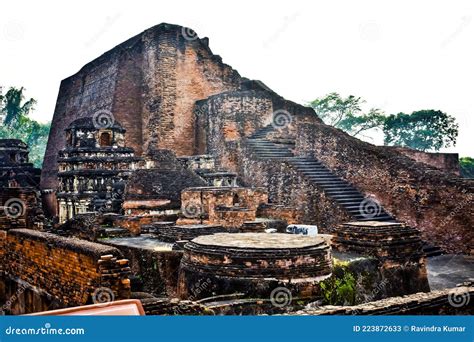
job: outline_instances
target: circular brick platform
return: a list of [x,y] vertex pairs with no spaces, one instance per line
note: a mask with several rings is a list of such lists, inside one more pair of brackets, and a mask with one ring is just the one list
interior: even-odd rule
[[[179,295],[183,298],[204,298],[216,295],[235,293],[243,293],[247,296],[265,298],[277,287],[285,286],[291,293],[293,297],[313,297],[319,290],[317,284],[331,274],[331,259],[330,248],[324,238],[287,234],[245,233],[230,234],[226,233],[213,234],[215,235],[199,236],[184,246],[184,255],[181,262],[179,280]],[[203,283],[207,283],[204,289]],[[200,288],[197,294],[196,288]]]
[[423,256],[422,247],[422,242],[420,236],[420,232],[415,229],[398,222],[387,222],[367,221],[365,222],[350,222],[342,224],[337,227],[333,241],[336,249],[342,252],[354,252],[383,259],[398,260],[417,260]]

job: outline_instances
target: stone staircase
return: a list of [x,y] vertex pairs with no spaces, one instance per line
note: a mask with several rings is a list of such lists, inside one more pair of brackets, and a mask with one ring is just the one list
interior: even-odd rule
[[[268,159],[279,160],[287,162],[299,173],[319,188],[323,190],[327,196],[336,202],[356,221],[372,221],[395,222],[397,221],[388,213],[384,209],[380,204],[370,199],[365,197],[362,193],[349,183],[336,175],[318,160],[311,157],[303,157],[295,156],[291,150],[294,144],[283,143],[283,144],[273,142],[267,139],[267,134],[275,131],[275,127],[268,125],[257,131],[247,139],[247,143],[257,157],[263,160]],[[436,256],[443,254],[442,249],[424,241],[423,248],[425,255],[429,257]]]
[[258,159],[269,159],[285,161],[291,165],[295,170],[309,181],[324,191],[327,196],[339,204],[354,220],[361,221],[395,221],[395,219],[384,210],[377,202],[365,197],[362,193],[350,184],[333,173],[318,160],[311,157],[298,157],[293,154],[288,145],[282,144],[278,144],[266,139],[267,134],[275,130],[272,126],[266,126],[256,132],[247,139],[247,143]]

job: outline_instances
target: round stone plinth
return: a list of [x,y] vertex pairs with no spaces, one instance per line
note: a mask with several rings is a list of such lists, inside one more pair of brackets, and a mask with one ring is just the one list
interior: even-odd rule
[[366,221],[362,222],[350,222],[342,224],[336,229],[333,241],[336,249],[342,252],[354,252],[369,256],[376,257],[380,259],[403,260],[418,259],[423,255],[422,250],[422,244],[420,232],[413,228],[398,222],[389,222]]
[[[242,293],[248,296],[266,298],[274,288],[284,286],[290,290],[293,296],[302,297],[311,297],[314,292],[313,286],[331,274],[331,259],[330,248],[324,238],[290,234],[244,233],[230,234],[226,232],[217,234],[197,237],[184,246],[184,255],[181,262],[179,280],[179,295],[183,298],[204,298],[216,295],[235,293]],[[202,283],[208,283],[204,289]],[[198,286],[199,293],[195,292]]]

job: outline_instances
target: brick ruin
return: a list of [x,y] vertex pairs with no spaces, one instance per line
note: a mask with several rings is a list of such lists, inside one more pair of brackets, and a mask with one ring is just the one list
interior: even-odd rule
[[67,220],[73,218],[78,214],[94,211],[109,212],[120,212],[123,199],[123,195],[126,181],[132,170],[134,170],[141,159],[134,156],[134,150],[124,146],[124,136],[125,130],[116,122],[106,122],[112,118],[99,116],[91,118],[81,118],[73,121],[65,131],[66,135],[66,147],[60,151],[57,158],[59,167],[58,175],[59,185],[56,195],[58,202],[58,210],[59,222],[63,223]]
[[3,229],[18,228],[35,228],[39,229],[42,227],[44,218],[41,204],[41,200],[39,191],[40,175],[41,170],[33,167],[33,163],[29,163],[28,156],[29,152],[28,147],[24,142],[14,139],[0,139],[0,226]]
[[[6,313],[21,314],[67,306],[76,306],[100,301],[97,295],[106,295],[113,299],[130,298],[130,289],[128,261],[120,258],[121,254],[117,249],[100,244],[80,240],[61,237],[54,234],[40,232],[28,229],[11,229],[2,237],[0,253],[2,261],[1,272],[5,280],[3,284],[4,290],[3,297],[5,302],[14,295],[22,296],[24,300],[16,300],[12,305],[5,308]],[[98,294],[103,288],[105,293]]]
[[[178,295],[184,299],[192,298],[199,299],[225,294],[242,293],[247,297],[256,298],[268,298],[274,290],[284,286],[296,299],[313,298],[319,296],[321,290],[318,283],[331,275],[331,259],[330,248],[326,240],[320,237],[307,237],[288,234],[244,233],[231,234],[226,233],[203,236],[194,239],[184,247],[184,255],[180,265],[178,287]],[[197,294],[193,288],[204,279],[210,284]]]
[[[427,266],[430,257],[444,252],[472,255],[473,198],[472,183],[457,176],[452,157],[430,157],[426,154],[367,144],[323,123],[311,109],[284,99],[261,82],[244,78],[210,51],[208,39],[189,34],[189,28],[162,23],[122,43],[83,67],[79,72],[62,81],[41,175],[27,161],[27,146],[19,141],[0,141],[1,204],[14,197],[26,205],[20,216],[0,214],[1,255],[0,302],[9,315],[125,298],[140,298],[147,314],[261,314],[290,313],[305,314],[331,297],[330,283],[347,273],[355,281],[352,306],[344,305],[342,309],[398,296],[438,301],[440,296],[430,295]],[[317,236],[304,236],[286,228],[289,224],[317,226]],[[410,313],[423,312],[426,303],[410,304]],[[429,313],[446,312],[444,307],[432,305]]]

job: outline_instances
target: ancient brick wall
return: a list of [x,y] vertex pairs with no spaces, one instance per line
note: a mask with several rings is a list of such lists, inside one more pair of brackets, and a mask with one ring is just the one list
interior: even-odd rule
[[459,155],[456,153],[436,153],[426,152],[415,150],[410,148],[393,146],[388,146],[384,148],[392,149],[401,153],[417,161],[439,169],[448,173],[451,173],[459,176],[460,174]]
[[424,240],[438,245],[450,253],[472,253],[474,217],[474,195],[471,185],[465,180],[427,167],[395,151],[360,141],[339,130],[321,123],[317,119],[297,118],[296,152],[301,155],[314,156],[338,175],[352,184],[367,195],[371,195],[382,204],[385,209],[398,220],[421,230]]
[[122,123],[127,132],[126,145],[134,148],[137,153],[145,152],[149,148],[168,148],[180,155],[188,155],[194,153],[194,119],[193,108],[195,101],[222,92],[239,88],[240,76],[236,71],[223,63],[220,57],[213,54],[207,44],[209,40],[183,36],[183,27],[167,24],[160,24],[124,42],[83,67],[78,73],[62,81],[55,110],[42,173],[42,189],[57,187],[57,165],[56,160],[57,152],[65,146],[65,138],[64,129],[75,119],[86,116],[92,116],[99,110],[106,110],[111,112],[116,120]]
[[268,196],[265,190],[261,188],[225,187],[197,187],[183,190],[181,194],[182,210],[185,217],[179,221],[180,224],[193,223],[200,223],[220,225],[229,228],[239,228],[247,221],[254,221],[256,218],[256,213],[259,206],[268,202]]
[[182,256],[182,251],[154,251],[150,249],[126,246],[117,246],[129,261],[132,274],[139,278],[140,291],[142,291],[162,297],[176,297],[177,284],[179,264]]
[[41,229],[43,224],[42,219],[44,218],[41,208],[41,204],[37,190],[30,188],[0,188],[0,229],[22,228]]
[[[226,152],[226,151],[240,145],[242,139],[249,136],[257,130],[272,123],[287,134],[294,134],[295,127],[292,123],[293,119],[301,115],[308,115],[313,113],[311,109],[284,99],[269,89],[252,86],[256,81],[242,83],[241,91],[231,91],[212,96],[202,101],[197,101],[194,111],[196,116],[196,154],[210,154],[216,157],[218,162],[231,170],[235,170],[238,164],[235,156]],[[283,118],[283,122],[278,121]]]
[[290,313],[288,315],[472,315],[474,312],[474,306],[470,301],[474,295],[474,286],[464,286],[456,288],[424,293],[418,293],[401,297],[394,297],[358,305],[354,306],[330,306],[314,308],[310,308]]
[[[119,299],[129,298],[130,290],[128,260],[120,259],[122,255],[118,249],[99,244],[77,239],[61,237],[53,234],[24,229],[14,229],[0,235],[0,247],[1,271],[8,279],[17,279],[28,284],[29,286],[41,289],[60,302],[62,306],[72,306],[83,305],[91,302],[94,292],[102,287],[110,289],[112,298]],[[31,308],[26,308],[27,312],[31,312]]]
[[304,178],[291,167],[288,163],[284,162],[268,160],[262,160],[255,157],[251,149],[250,150],[243,143],[237,150],[230,152],[239,157],[239,166],[238,173],[243,176],[240,180],[245,184],[253,184],[267,189],[269,196],[269,202],[297,208],[298,214],[298,223],[317,224],[322,233],[330,233],[339,223],[351,220],[349,215],[333,201],[328,198],[322,190]]
[[268,190],[269,199],[271,203],[281,204],[297,208],[299,223],[305,223],[318,224],[323,232],[328,232],[338,224],[351,218],[334,202],[329,200],[321,190],[307,181],[285,162],[258,159],[247,146],[244,140],[257,130],[273,122],[275,112],[282,111],[288,115],[288,122],[282,126],[279,135],[273,138],[294,138],[297,118],[301,116],[311,116],[318,121],[311,109],[283,99],[271,91],[247,86],[248,90],[219,94],[197,103],[195,110],[197,118],[197,153],[208,153],[216,157],[216,162],[222,167],[238,174],[238,183],[247,186],[255,186],[262,187]]
[[297,208],[291,206],[287,206],[275,204],[265,204],[267,205],[262,205],[258,208],[257,215],[259,217],[275,219],[284,221],[288,224],[296,224],[301,222],[301,211]]
[[221,163],[234,170],[236,166],[235,161],[232,156],[226,153],[225,146],[231,146],[236,144],[243,138],[250,135],[256,130],[270,123],[272,117],[273,107],[272,98],[269,93],[265,92],[250,90],[242,91],[229,92],[213,96],[205,100],[197,102],[195,110],[197,121],[196,139],[197,145],[196,153],[201,154],[211,154],[216,157]]

